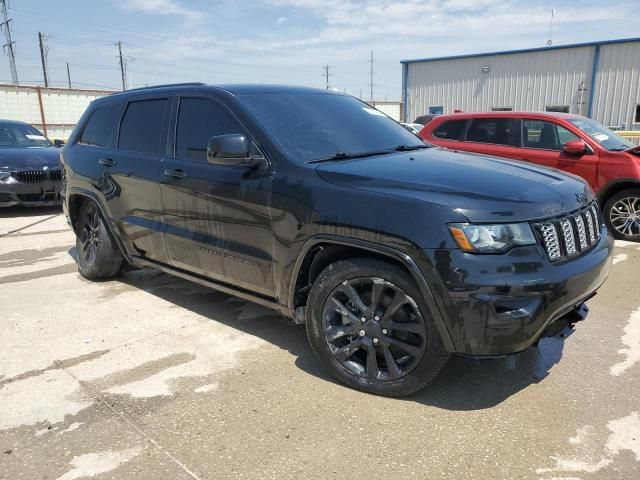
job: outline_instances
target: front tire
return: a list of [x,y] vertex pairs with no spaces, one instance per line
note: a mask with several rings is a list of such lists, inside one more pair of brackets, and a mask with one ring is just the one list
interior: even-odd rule
[[606,202],[603,213],[605,218],[606,225],[616,239],[631,241],[640,242],[640,189],[630,189],[615,194]]
[[88,199],[81,207],[76,226],[76,245],[78,269],[81,275],[87,279],[94,280],[110,278],[117,275],[121,270],[123,262],[122,254],[112,238],[96,203]]
[[336,262],[325,268],[312,286],[308,300],[306,325],[309,341],[320,362],[334,378],[358,390],[386,396],[405,396],[420,390],[436,377],[449,358],[424,300],[411,276],[396,265],[370,258],[356,258]]

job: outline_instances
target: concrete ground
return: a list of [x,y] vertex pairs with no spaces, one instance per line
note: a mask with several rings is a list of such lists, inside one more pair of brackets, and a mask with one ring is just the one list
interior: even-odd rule
[[427,390],[406,399],[382,398],[360,393],[332,382],[319,367],[307,344],[304,329],[261,307],[152,271],[132,272],[112,281],[92,283],[79,276],[74,261],[74,238],[59,210],[0,210],[0,479],[237,479],[367,478],[440,479],[640,479],[640,244],[619,244],[612,275],[590,305],[592,314],[566,339],[545,339],[538,348],[508,359],[483,361],[455,358]]

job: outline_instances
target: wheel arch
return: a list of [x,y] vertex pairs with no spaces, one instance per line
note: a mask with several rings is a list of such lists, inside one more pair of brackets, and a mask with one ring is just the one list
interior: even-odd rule
[[311,286],[317,277],[326,266],[340,259],[362,257],[375,258],[395,264],[404,270],[413,278],[426,301],[440,335],[447,351],[453,352],[455,348],[446,324],[427,281],[422,272],[410,256],[394,248],[361,240],[325,235],[312,238],[304,245],[295,264],[290,283],[288,299],[288,307],[291,312],[295,312],[297,308],[304,307]]
[[69,221],[75,234],[78,216],[83,204],[87,201],[92,201],[97,205],[104,220],[109,233],[114,240],[124,258],[127,262],[131,263],[130,257],[128,256],[125,248],[116,232],[115,226],[98,196],[93,191],[82,189],[75,189],[69,193],[68,207]]
[[621,178],[610,182],[603,187],[597,194],[597,198],[601,208],[603,209],[607,201],[614,195],[624,190],[640,188],[640,179],[632,178]]

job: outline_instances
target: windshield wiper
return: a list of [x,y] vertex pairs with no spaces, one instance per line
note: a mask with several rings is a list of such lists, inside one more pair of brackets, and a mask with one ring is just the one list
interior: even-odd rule
[[338,161],[354,159],[380,155],[386,155],[391,153],[393,151],[387,150],[383,150],[379,151],[374,151],[355,153],[352,154],[344,152],[337,152],[334,156],[318,159],[310,160],[305,163],[309,164],[325,162],[334,161]]
[[404,145],[399,145],[393,149],[395,150],[393,151],[409,151],[428,148],[431,148],[432,146],[427,144],[407,145],[402,144]]

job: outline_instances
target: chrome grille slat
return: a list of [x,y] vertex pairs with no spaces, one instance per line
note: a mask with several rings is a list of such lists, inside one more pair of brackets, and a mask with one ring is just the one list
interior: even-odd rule
[[595,234],[594,223],[591,214],[587,209],[583,213],[586,219],[587,228],[589,241],[589,244],[593,244],[595,241]]
[[565,217],[560,220],[560,224],[562,231],[563,236],[565,243],[566,253],[569,257],[573,256],[577,254],[577,250],[574,235],[572,223],[569,217]]
[[550,260],[553,261],[559,260],[562,256],[558,235],[555,225],[550,222],[538,225],[540,232],[542,236],[545,247]]
[[573,217],[577,227],[580,250],[584,250],[588,248],[587,235],[585,225],[582,215],[578,214]]
[[595,201],[579,211],[569,215],[555,219],[536,223],[535,226],[541,236],[543,245],[550,261],[555,262],[574,257],[585,251],[595,244],[600,239],[600,216],[597,203]]

